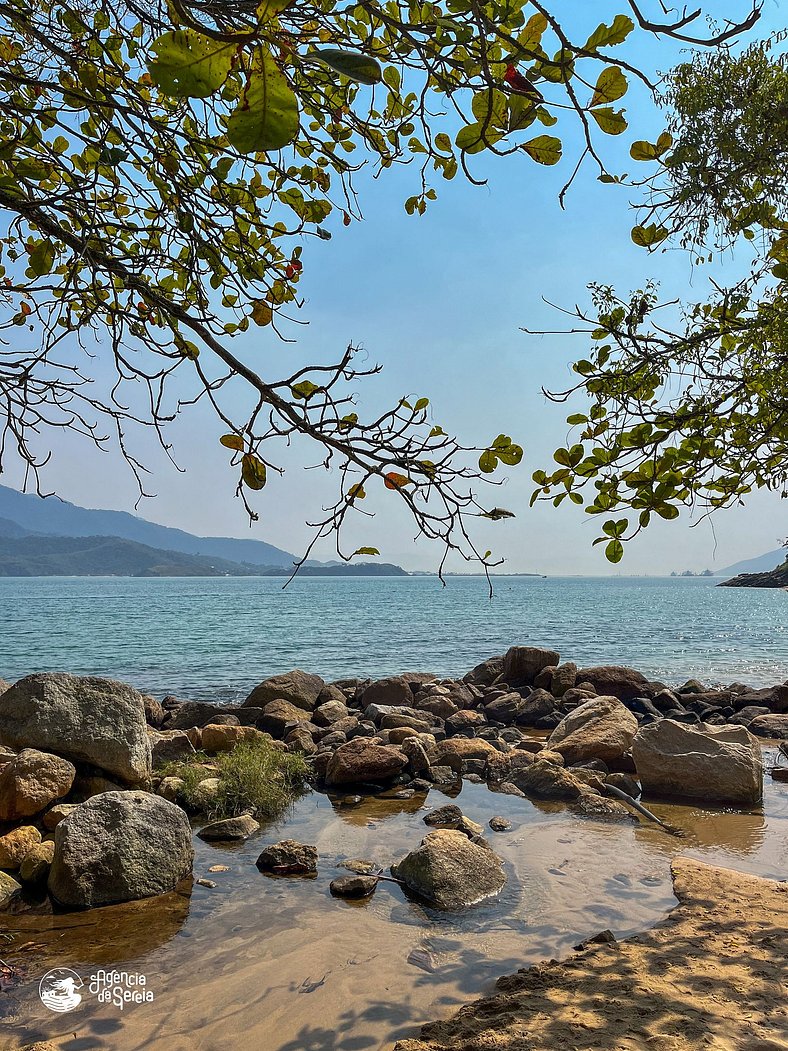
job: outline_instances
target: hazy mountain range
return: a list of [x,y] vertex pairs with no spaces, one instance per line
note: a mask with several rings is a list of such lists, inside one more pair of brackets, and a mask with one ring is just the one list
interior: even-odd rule
[[715,571],[715,575],[734,576],[747,573],[761,573],[768,572],[782,565],[788,556],[788,549],[782,547],[775,550],[754,558],[738,562],[719,571]]
[[[289,575],[296,560],[294,555],[262,541],[224,537],[199,537],[181,530],[152,523],[126,512],[84,509],[55,497],[43,498],[0,486],[0,576],[101,575],[132,576],[214,576]],[[301,576],[407,575],[401,567],[387,564],[331,564],[311,563],[301,569]]]

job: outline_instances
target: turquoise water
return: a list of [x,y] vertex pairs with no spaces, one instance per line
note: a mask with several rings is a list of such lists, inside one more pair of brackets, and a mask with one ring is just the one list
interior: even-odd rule
[[615,578],[500,578],[491,601],[481,578],[452,578],[444,589],[435,578],[408,578],[302,578],[283,591],[281,579],[247,578],[40,578],[0,579],[0,677],[12,680],[34,671],[57,670],[113,676],[160,695],[171,693],[184,697],[238,699],[264,677],[298,666],[330,678],[421,670],[454,676],[515,644],[546,644],[578,664],[625,663],[672,684],[694,676],[713,683],[737,681],[765,685],[788,680],[788,591],[719,588],[707,579]]

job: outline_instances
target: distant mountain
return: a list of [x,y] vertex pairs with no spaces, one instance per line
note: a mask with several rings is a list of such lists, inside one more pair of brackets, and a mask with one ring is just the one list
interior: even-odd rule
[[0,518],[0,537],[11,538],[17,538],[34,535],[32,532],[24,528],[14,521],[4,518]]
[[788,589],[788,558],[779,567],[766,572],[741,574],[717,586],[724,587],[770,588]]
[[788,551],[782,547],[775,550],[754,558],[738,562],[721,570],[715,571],[715,575],[731,577],[743,574],[768,572],[780,566],[786,559]]
[[[181,530],[156,524],[125,512],[81,508],[56,497],[41,498],[34,494],[23,494],[11,488],[0,486],[0,516],[21,528],[21,536],[28,532],[70,537],[117,537],[159,549],[262,566],[293,568],[295,556],[262,541],[221,537],[200,537]],[[15,535],[5,532],[0,526],[0,536]]]

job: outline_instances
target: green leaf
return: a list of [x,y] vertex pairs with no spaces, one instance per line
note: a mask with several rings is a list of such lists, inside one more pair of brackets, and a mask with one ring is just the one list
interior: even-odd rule
[[223,447],[237,451],[242,451],[244,448],[244,441],[241,435],[231,433],[220,436],[220,442]]
[[354,553],[354,555],[365,555],[376,556],[380,555],[380,551],[374,547],[359,547]]
[[489,145],[493,145],[502,138],[502,133],[493,127],[488,127],[483,133],[482,124],[474,123],[461,128],[455,138],[455,143],[457,147],[466,152],[472,154],[479,153]]
[[628,125],[622,110],[617,111],[610,107],[591,109],[591,114],[603,132],[612,135],[618,135],[622,133],[627,129]]
[[246,453],[242,459],[242,479],[245,485],[249,488],[257,491],[262,489],[266,483],[266,469],[265,465],[258,457],[250,453]]
[[648,226],[635,226],[631,232],[631,239],[636,245],[649,248],[661,243],[668,235],[667,229],[663,227],[658,227],[655,223]]
[[616,539],[609,542],[605,549],[605,554],[608,561],[615,564],[622,560],[624,552],[623,546],[620,540]]
[[627,16],[619,14],[615,16],[612,24],[608,26],[603,23],[599,25],[584,46],[584,50],[594,51],[600,47],[612,46],[622,43],[635,28],[633,20]]
[[375,85],[381,81],[383,74],[380,64],[373,57],[337,49],[320,49],[311,53],[309,57],[315,56],[324,64],[352,80],[367,85]]
[[501,92],[496,90],[483,90],[475,94],[472,99],[471,107],[474,115],[481,126],[494,127],[504,131],[507,129],[508,119],[507,97]]
[[227,135],[232,145],[241,153],[266,152],[283,148],[295,139],[299,129],[299,113],[297,100],[286,79],[277,66],[271,54],[261,46],[256,53],[254,65],[238,105],[231,115],[227,125]]
[[49,274],[53,267],[55,259],[55,248],[52,242],[48,240],[43,240],[36,245],[29,252],[29,262],[30,268],[36,277],[40,277]]
[[361,499],[366,499],[366,493],[362,483],[353,484],[348,491],[348,500]]
[[514,444],[510,444],[507,448],[497,450],[497,455],[501,462],[509,466],[515,466],[521,462],[523,454],[523,449],[518,445]]
[[628,81],[618,66],[609,66],[602,71],[597,81],[592,99],[590,103],[591,107],[614,102],[621,98],[628,91]]
[[295,384],[290,388],[292,394],[296,399],[307,400],[313,396],[320,388],[315,384],[308,380],[304,380]]
[[637,161],[652,161],[658,158],[657,147],[645,140],[636,140],[630,148],[630,156]]
[[546,165],[555,165],[560,161],[562,154],[562,145],[560,140],[553,136],[541,135],[524,143],[522,147],[534,161]]
[[264,326],[270,324],[273,319],[273,311],[271,305],[265,300],[258,300],[254,302],[251,313],[252,320],[259,326]]
[[257,6],[256,11],[258,23],[262,25],[281,14],[286,8],[290,6],[293,0],[260,0]]
[[175,30],[162,35],[151,45],[155,56],[148,64],[148,70],[153,81],[166,93],[178,98],[192,97],[197,98],[207,98],[222,86],[232,69],[237,56],[238,45],[213,40],[193,30]]
[[481,455],[479,459],[479,467],[482,472],[488,474],[494,472],[498,465],[498,456],[491,450],[485,450]]

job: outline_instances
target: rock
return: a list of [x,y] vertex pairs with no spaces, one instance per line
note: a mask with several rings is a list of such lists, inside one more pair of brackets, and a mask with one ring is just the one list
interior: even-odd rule
[[525,726],[533,726],[538,725],[539,721],[552,714],[556,708],[556,702],[552,694],[543,689],[538,688],[533,690],[525,700],[522,708],[516,719],[518,725]]
[[411,727],[404,726],[402,727],[395,727],[388,732],[389,743],[400,746],[408,737],[419,737],[419,732]]
[[290,729],[302,722],[309,720],[309,713],[302,708],[295,705],[288,701],[279,699],[268,702],[262,710],[262,714],[257,723],[258,728],[269,733],[276,738],[283,738]]
[[582,687],[582,683],[590,683],[599,695],[616,697],[620,700],[627,700],[637,697],[653,697],[658,690],[640,673],[630,668],[619,666],[596,666],[577,670],[577,684]]
[[244,702],[243,707],[255,707],[264,708],[270,701],[282,699],[308,712],[313,711],[326,684],[319,676],[296,669],[290,672],[269,678],[255,687]]
[[200,838],[206,841],[244,841],[261,829],[259,824],[249,813],[239,816],[215,821],[205,826],[197,833]]
[[777,739],[788,739],[788,715],[776,714],[770,715],[762,715],[758,716],[750,722],[748,728],[751,733],[763,737]]
[[0,822],[13,822],[36,814],[53,802],[67,794],[74,781],[76,770],[73,764],[62,758],[30,748],[24,748],[15,758],[0,770]]
[[763,790],[763,763],[760,745],[746,728],[734,726],[697,728],[670,720],[665,719],[641,728],[633,740],[632,753],[644,794],[701,799],[708,802],[725,802],[751,805],[761,801]]
[[425,824],[435,827],[448,828],[456,828],[462,819],[463,815],[460,807],[455,804],[446,804],[431,811],[424,816],[423,820]]
[[515,750],[507,753],[499,753],[489,756],[486,763],[485,776],[487,780],[493,783],[499,783],[510,779],[511,772],[516,769],[531,765],[534,760],[534,755],[525,751]]
[[220,778],[213,776],[208,776],[199,782],[192,791],[190,803],[192,808],[199,813],[207,811],[216,801],[218,797],[220,786]]
[[706,688],[698,679],[690,679],[682,686],[678,688],[676,692],[681,695],[686,694],[702,694],[707,692]]
[[526,701],[518,692],[509,692],[490,701],[484,706],[485,717],[495,722],[507,724],[513,723],[520,718],[526,709]]
[[570,772],[563,768],[541,759],[538,759],[529,765],[511,772],[509,783],[513,783],[525,795],[543,799],[576,800],[586,791],[586,786]]
[[44,813],[41,818],[44,828],[48,831],[54,831],[58,824],[74,810],[80,804],[74,803],[58,803],[53,806]]
[[427,713],[420,713],[420,717],[414,717],[408,714],[394,714],[386,715],[381,719],[380,724],[381,728],[387,730],[404,727],[407,727],[414,730],[418,733],[425,733],[431,731],[433,723],[427,717]]
[[339,877],[330,883],[330,891],[333,896],[346,898],[363,898],[370,897],[376,889],[379,881],[375,876],[358,874]]
[[456,909],[473,904],[500,892],[506,881],[506,876],[500,859],[490,850],[474,843],[462,832],[451,830],[438,830],[427,834],[419,847],[391,868],[392,875],[404,882],[408,888],[431,904],[444,909]]
[[11,876],[4,872],[0,871],[0,910],[4,909],[21,889],[21,885]]
[[22,881],[31,884],[41,886],[46,884],[54,856],[55,844],[51,839],[40,843],[33,847],[25,856],[20,866],[19,874]]
[[154,731],[148,730],[151,747],[151,757],[153,769],[158,769],[172,762],[178,762],[187,759],[195,754],[195,749],[187,733],[181,730]]
[[361,700],[362,708],[367,709],[371,704],[387,706],[412,706],[414,697],[408,681],[402,675],[387,677],[373,682],[364,689]]
[[572,689],[576,686],[578,669],[576,664],[570,662],[560,665],[554,670],[551,676],[551,682],[549,687],[549,691],[555,698],[562,698],[568,690]]
[[748,705],[738,711],[726,721],[730,724],[748,727],[756,717],[764,715],[771,715],[770,708],[754,705]]
[[416,703],[417,710],[427,717],[432,716],[441,719],[448,719],[459,711],[460,707],[447,692],[441,692],[439,687],[435,692],[422,696]]
[[509,649],[504,657],[501,675],[502,680],[510,686],[532,685],[537,674],[546,667],[559,665],[560,657],[556,651],[534,647],[520,646],[514,646]]
[[167,714],[162,704],[152,696],[144,695],[143,700],[146,721],[148,725],[156,729],[161,727]]
[[634,778],[625,773],[610,773],[605,778],[605,783],[613,786],[624,792],[632,798],[637,799],[641,793],[641,786]]
[[183,702],[176,702],[177,707],[166,709],[168,713],[162,725],[163,730],[188,730],[194,727],[199,728],[211,722],[216,718],[227,713],[226,706],[210,702],[194,701],[187,701]]
[[258,858],[256,864],[259,870],[268,873],[284,875],[316,875],[318,855],[316,846],[299,843],[293,840],[283,840],[265,848]]
[[488,823],[490,828],[494,831],[501,832],[511,830],[513,823],[504,817],[496,815],[491,818]]
[[[312,755],[317,751],[317,747],[311,734],[307,728],[303,726],[294,729],[289,732],[285,739],[289,751],[308,756]],[[339,738],[338,744],[342,742],[346,739],[343,734],[329,735]]]
[[168,892],[192,872],[193,854],[189,821],[182,809],[159,796],[139,791],[107,792],[82,804],[58,825],[55,831],[54,857],[47,887],[54,900],[63,906],[81,908],[141,899]]
[[562,719],[548,739],[548,747],[560,753],[568,763],[579,763],[589,759],[613,760],[619,758],[629,751],[638,728],[637,718],[616,698],[603,696],[585,702]]
[[472,710],[461,710],[451,715],[446,721],[445,727],[447,734],[455,734],[474,730],[486,724],[486,717],[483,711]]
[[504,658],[500,656],[487,659],[475,667],[463,677],[463,682],[470,685],[479,686],[484,686],[491,685],[501,674],[503,670]]
[[157,789],[157,794],[168,801],[175,802],[178,800],[185,786],[186,782],[183,778],[176,776],[170,776],[162,779],[159,783]]
[[0,836],[0,869],[17,870],[28,853],[41,842],[41,833],[32,825],[22,825]]
[[238,744],[242,742],[251,742],[271,739],[254,727],[210,724],[202,728],[201,741],[203,751],[210,755],[232,750]]
[[125,783],[135,784],[148,781],[152,769],[143,696],[129,686],[112,680],[59,673],[41,673],[23,678],[0,697],[0,742],[18,748],[35,748],[45,752],[53,752],[71,761],[87,762]]
[[355,738],[336,749],[329,762],[326,772],[326,784],[331,785],[384,781],[390,779],[404,769],[408,762],[406,755],[396,748],[371,743],[365,738]]
[[429,770],[425,772],[424,776],[430,780],[432,784],[440,786],[451,786],[460,781],[460,775],[458,771],[447,765],[436,765],[430,766]]
[[579,797],[572,805],[573,811],[587,817],[592,817],[603,820],[632,824],[638,824],[638,819],[624,804],[616,800],[604,797],[595,792],[588,790]]
[[402,753],[406,756],[407,762],[407,771],[413,775],[417,775],[429,770],[430,766],[430,762],[425,748],[420,740],[411,738],[403,741],[400,746]]
[[319,726],[329,726],[349,716],[349,709],[343,700],[333,699],[322,703],[316,708],[312,716],[312,720]]
[[498,755],[498,750],[486,740],[479,738],[466,738],[456,737],[436,743],[434,750],[430,754],[431,761],[437,765],[446,764],[449,757],[455,757],[461,760],[479,759],[486,760],[491,756]]

